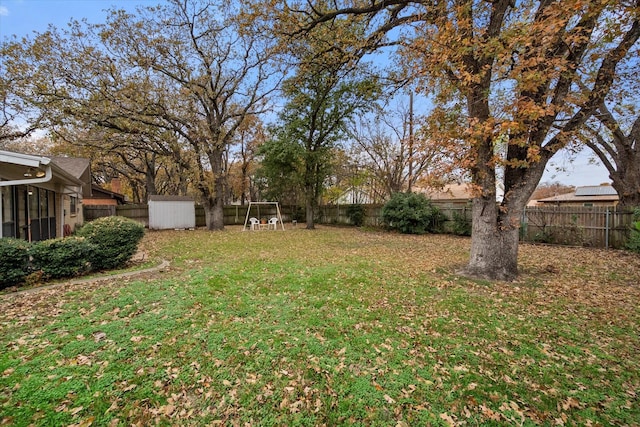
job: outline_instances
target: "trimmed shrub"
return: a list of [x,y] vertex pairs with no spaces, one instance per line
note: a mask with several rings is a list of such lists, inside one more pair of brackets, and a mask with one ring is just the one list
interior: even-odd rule
[[471,236],[472,224],[470,220],[466,218],[465,214],[460,212],[454,211],[452,215],[453,224],[451,229],[453,234],[461,236]]
[[90,259],[91,267],[96,270],[111,269],[120,267],[130,260],[135,253],[139,242],[142,238],[144,234],[144,225],[127,218],[115,216],[100,218],[86,224],[78,230],[77,235],[85,238],[93,245],[93,249]]
[[406,234],[424,234],[428,232],[435,232],[439,231],[444,216],[437,207],[433,206],[431,202],[423,194],[407,193],[396,193],[391,198],[384,206],[382,210],[382,217],[387,226]]
[[42,271],[45,278],[59,278],[76,276],[86,271],[91,257],[93,248],[91,243],[82,237],[68,237],[64,238],[53,239],[35,243],[30,250],[32,268],[37,271]]
[[364,223],[365,217],[365,207],[360,204],[354,204],[347,207],[347,215],[352,224],[360,228]]
[[28,262],[29,256],[28,254],[31,244],[24,240],[12,238],[2,238],[0,241],[0,289],[22,282],[28,273]]

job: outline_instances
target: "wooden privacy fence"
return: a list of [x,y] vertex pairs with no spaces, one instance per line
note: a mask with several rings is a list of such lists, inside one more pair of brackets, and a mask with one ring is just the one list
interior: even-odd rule
[[[624,211],[611,207],[527,207],[521,219],[520,241],[579,246],[587,246],[605,248],[623,248],[629,236],[633,215],[632,211]],[[84,206],[85,220],[89,221],[104,216],[116,215],[128,217],[148,226],[148,209],[146,204],[113,206]],[[432,201],[444,215],[440,228],[444,233],[451,233],[457,216],[457,221],[471,221],[471,208],[470,204]],[[325,205],[319,207],[317,222],[326,224],[347,225],[352,224],[348,215],[349,205]],[[224,206],[224,225],[243,225],[248,206],[234,206]],[[363,205],[365,209],[365,225],[376,227],[383,226],[382,215],[382,205]],[[304,221],[305,215],[304,209],[296,206],[280,206],[284,222]],[[249,215],[258,218],[269,218],[276,215],[275,206],[262,205],[253,207]],[[200,227],[205,226],[204,208],[196,205],[196,226]]]
[[521,220],[520,238],[524,241],[537,242],[578,246],[588,246],[606,248],[624,248],[629,235],[634,212],[620,210],[613,207],[555,207],[531,207],[526,209]]
[[[106,205],[84,205],[84,217],[86,221],[91,221],[100,217],[117,215],[129,218],[148,226],[149,220],[148,204],[129,204],[116,206]],[[243,225],[247,210],[247,206],[224,206],[224,225]],[[294,219],[299,221],[304,219],[304,210],[297,207],[289,206],[280,206],[282,217],[285,222],[290,222]],[[258,207],[254,206],[251,210],[250,215],[259,218],[270,218],[277,215],[275,206],[262,205]],[[196,227],[202,227],[206,225],[205,212],[202,206],[195,206]]]

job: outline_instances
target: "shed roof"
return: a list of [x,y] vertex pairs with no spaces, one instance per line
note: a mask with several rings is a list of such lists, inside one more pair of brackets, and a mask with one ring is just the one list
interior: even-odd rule
[[166,195],[150,195],[148,198],[149,201],[161,202],[163,201],[170,202],[181,201],[190,202],[194,202],[194,201],[193,197],[186,196]]

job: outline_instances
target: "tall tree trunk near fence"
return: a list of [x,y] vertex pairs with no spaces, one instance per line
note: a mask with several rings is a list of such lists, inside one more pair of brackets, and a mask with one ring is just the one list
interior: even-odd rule
[[209,157],[214,177],[213,178],[213,195],[211,199],[211,212],[207,213],[207,228],[210,230],[224,230],[224,193],[226,180],[223,171],[224,153],[224,149],[220,148],[215,148],[211,152]]
[[308,188],[305,190],[306,194],[305,200],[306,216],[306,229],[312,230],[315,229],[314,219],[316,208],[316,204],[315,199],[314,192],[313,188]]
[[633,208],[640,207],[640,165],[631,165],[626,169],[624,174],[616,172],[615,173],[609,172],[613,182],[612,186],[614,187],[620,198],[619,207],[623,209],[632,210]]
[[205,220],[206,226],[208,230],[224,230],[224,214],[222,201],[211,200],[209,204],[205,204]]
[[[199,187],[205,212],[205,222],[208,230],[224,230],[224,198],[225,178],[222,172],[223,156],[223,149],[218,148],[214,148],[206,153],[214,177],[207,179],[207,175],[201,168],[201,172]],[[207,182],[211,179],[214,182]]]
[[491,199],[477,198],[473,200],[472,218],[472,232],[470,258],[468,264],[460,273],[468,276],[491,280],[510,281],[517,277],[518,271],[517,265],[518,257],[519,231],[519,214],[516,212],[500,215],[496,201]]

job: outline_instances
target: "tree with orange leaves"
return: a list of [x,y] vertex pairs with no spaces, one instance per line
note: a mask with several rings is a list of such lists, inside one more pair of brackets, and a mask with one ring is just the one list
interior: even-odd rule
[[[354,41],[366,51],[373,51],[383,47],[395,46],[404,77],[426,92],[435,94],[441,115],[452,107],[460,107],[461,115],[453,122],[457,126],[442,126],[441,140],[456,140],[464,148],[461,165],[469,171],[476,194],[473,200],[473,224],[470,260],[463,273],[470,276],[509,281],[517,278],[518,238],[519,221],[524,208],[552,156],[571,141],[574,135],[594,113],[610,90],[616,73],[616,67],[634,47],[640,35],[640,1],[600,0],[596,1],[574,0],[372,0],[318,1],[289,2],[281,9],[296,23],[293,35],[306,35],[331,22],[357,17],[359,22],[366,18],[367,28],[361,39]],[[496,201],[496,186],[504,188],[504,199]]]

